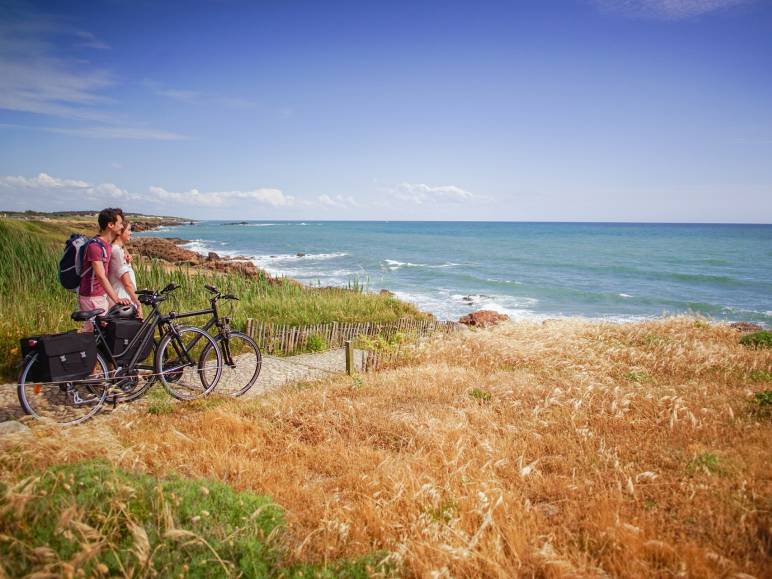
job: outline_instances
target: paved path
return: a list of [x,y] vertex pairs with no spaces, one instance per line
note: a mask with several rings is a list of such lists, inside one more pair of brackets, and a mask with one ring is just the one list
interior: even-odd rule
[[[245,396],[253,397],[282,386],[302,381],[311,381],[325,378],[333,374],[345,374],[345,349],[337,349],[323,352],[303,354],[289,357],[280,357],[268,355],[264,355],[260,374],[256,383]],[[24,415],[18,402],[16,384],[0,384],[0,422],[15,419]],[[361,367],[362,351],[355,351],[355,359]]]

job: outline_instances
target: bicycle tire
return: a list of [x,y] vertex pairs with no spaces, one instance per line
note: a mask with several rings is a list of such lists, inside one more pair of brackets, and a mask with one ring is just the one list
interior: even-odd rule
[[[97,365],[100,376],[90,379],[77,380],[65,383],[49,383],[27,380],[30,371],[37,360],[38,354],[34,354],[26,363],[20,373],[17,385],[17,394],[22,408],[27,414],[44,421],[51,420],[61,425],[72,425],[81,423],[91,418],[100,410],[108,395],[110,382],[108,366],[101,354],[97,354]],[[83,411],[77,412],[79,406]]]
[[[160,382],[170,395],[180,400],[193,400],[208,395],[216,386],[222,371],[222,354],[211,336],[199,328],[192,326],[181,326],[176,328],[179,336],[171,332],[167,333],[159,344],[155,361],[155,371]],[[211,369],[215,372],[211,381],[204,381],[203,372]],[[203,349],[210,346],[207,359],[203,358]],[[188,360],[179,361],[183,353]],[[213,351],[215,360],[210,359]],[[202,359],[205,365],[202,370]],[[183,352],[179,351],[182,345]]]
[[[253,339],[243,332],[231,331],[228,340],[231,345],[235,343],[242,345],[229,348],[233,363],[228,365],[226,353],[222,349],[222,344],[225,340],[224,335],[219,335],[214,338],[223,355],[223,362],[222,371],[217,384],[217,391],[235,397],[242,396],[251,389],[260,374],[262,363],[262,357],[259,347]],[[203,377],[207,378],[207,373],[202,373]],[[202,351],[202,356],[208,352]]]

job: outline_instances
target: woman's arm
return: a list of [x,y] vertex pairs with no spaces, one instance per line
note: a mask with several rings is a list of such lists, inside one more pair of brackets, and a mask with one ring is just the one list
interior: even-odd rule
[[120,280],[126,292],[137,309],[137,313],[139,317],[142,317],[142,308],[140,303],[136,294],[136,289],[133,284],[131,279],[131,275],[129,271],[127,271],[121,275]]

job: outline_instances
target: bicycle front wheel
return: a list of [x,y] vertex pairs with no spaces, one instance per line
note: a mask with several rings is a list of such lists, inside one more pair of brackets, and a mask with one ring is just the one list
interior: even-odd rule
[[[246,334],[239,332],[230,332],[228,338],[218,335],[215,339],[223,355],[222,373],[217,384],[217,391],[226,395],[237,397],[246,393],[255,383],[261,370],[262,358],[260,351],[255,341]],[[209,382],[213,377],[211,372],[203,372],[204,379]],[[204,350],[204,354],[208,357],[208,352]]]
[[192,400],[208,395],[218,383],[222,370],[222,356],[213,339],[209,334],[198,328],[190,326],[176,327],[164,336],[158,347],[155,363],[155,371],[159,380],[170,395],[180,400]]
[[32,377],[39,374],[38,354],[34,354],[23,367],[18,380],[17,392],[21,406],[26,413],[40,420],[66,425],[77,424],[89,419],[97,413],[106,399],[109,389],[109,373],[107,364],[102,356],[98,354],[96,367],[92,375],[86,378],[69,382],[56,383],[35,381]]

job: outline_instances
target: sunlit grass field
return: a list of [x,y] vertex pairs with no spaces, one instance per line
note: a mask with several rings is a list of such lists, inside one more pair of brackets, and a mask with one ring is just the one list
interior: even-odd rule
[[[214,514],[220,504],[230,514],[233,502],[208,502],[200,497],[175,503],[166,488],[210,488],[215,480],[276,507],[244,506],[239,539],[274,557],[275,569],[299,569],[303,565],[338,565],[332,576],[392,574],[418,577],[769,577],[772,479],[769,442],[772,437],[772,350],[763,344],[742,345],[737,330],[685,317],[655,322],[617,325],[575,320],[509,324],[436,339],[394,370],[295,386],[252,400],[209,399],[160,413],[136,408],[67,431],[67,437],[36,427],[34,435],[0,442],[0,477],[11,490],[0,502],[0,558],[9,572],[58,572],[77,558],[80,566],[102,564],[113,573],[116,548],[124,567],[148,575],[168,564],[168,550],[186,537],[191,558],[208,561],[202,568],[219,576],[238,567],[238,558],[223,538],[236,530]],[[105,501],[114,509],[90,510],[72,470],[50,470],[53,465],[70,464],[91,473],[94,458],[110,464]],[[116,505],[146,500],[147,476],[157,477],[156,512],[143,518]],[[58,540],[68,528],[76,544],[65,551]],[[44,521],[51,534],[35,535],[33,521]],[[207,540],[218,554],[205,555],[206,547],[190,533]],[[186,483],[167,481],[181,475]]]
[[[267,322],[298,325],[333,321],[350,322],[385,322],[407,317],[420,317],[424,315],[410,305],[389,296],[345,289],[306,288],[286,280],[270,283],[264,279],[251,279],[238,275],[205,271],[141,259],[134,263],[139,287],[160,289],[171,281],[181,286],[163,306],[164,311],[202,309],[208,306],[205,283],[214,284],[224,291],[236,294],[240,299],[233,307],[232,315],[236,326],[243,328],[248,317]],[[19,359],[17,346],[19,338],[30,335],[66,331],[78,327],[68,316],[77,308],[75,293],[62,289],[58,280],[58,262],[70,231],[89,232],[80,224],[0,219],[0,246],[2,253],[0,268],[0,372],[6,380],[16,373],[15,365]]]

